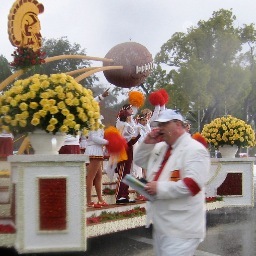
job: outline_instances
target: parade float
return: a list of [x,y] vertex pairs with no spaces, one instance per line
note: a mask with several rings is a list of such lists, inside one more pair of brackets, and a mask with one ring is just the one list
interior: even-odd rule
[[[104,198],[111,205],[98,209],[87,209],[85,199],[85,163],[89,161],[82,155],[61,155],[57,153],[60,145],[57,139],[59,133],[72,133],[79,129],[85,132],[98,127],[93,128],[88,123],[95,124],[98,117],[99,111],[90,91],[82,87],[78,82],[98,72],[103,72],[107,80],[114,85],[127,88],[137,86],[144,82],[153,67],[152,57],[146,47],[134,42],[126,42],[113,47],[104,58],[92,57],[85,55],[64,55],[48,58],[44,58],[40,51],[41,44],[40,23],[38,15],[44,12],[44,6],[35,0],[16,0],[12,6],[8,19],[8,30],[10,41],[17,49],[13,64],[20,68],[9,77],[0,83],[0,92],[8,85],[12,85],[6,93],[1,93],[0,107],[5,106],[1,109],[2,125],[11,125],[15,132],[23,131],[37,133],[35,128],[38,124],[45,134],[53,136],[49,140],[51,144],[46,146],[47,152],[42,151],[42,146],[46,140],[39,142],[39,149],[32,155],[22,154],[28,143],[31,143],[31,138],[25,138],[18,155],[3,156],[0,160],[0,247],[13,247],[20,253],[80,251],[86,251],[88,238],[138,227],[145,225],[145,201],[138,201],[134,204],[120,205],[115,205],[115,196],[112,192],[116,184],[104,174],[103,184]],[[207,184],[206,195],[207,206],[208,210],[224,207],[235,206],[253,206],[253,158],[222,158],[212,160],[211,173]],[[84,59],[103,62],[102,67],[93,67],[70,71],[65,74],[54,74],[49,77],[44,75],[35,75],[23,80],[18,79],[21,75],[26,73],[32,65],[45,65],[49,62],[67,58]],[[68,107],[63,107],[62,103],[55,105],[57,98],[50,101],[42,101],[42,106],[46,106],[50,114],[46,122],[42,123],[40,117],[47,116],[43,109],[36,111],[38,102],[32,103],[29,99],[34,97],[36,92],[40,92],[48,99],[49,94],[57,91],[60,95],[67,88],[71,89],[72,93],[67,92],[70,97]],[[25,51],[29,54],[36,54],[38,60],[29,63],[19,62],[19,56]],[[62,116],[56,113],[61,109],[64,113],[70,107],[68,121],[64,122]],[[233,188],[229,186],[227,176],[235,175],[236,182]],[[19,113],[15,105],[22,95],[24,100]],[[74,112],[73,104],[80,107],[79,113]],[[135,192],[130,190],[130,197],[135,198]],[[10,108],[13,112],[9,116]],[[83,126],[81,120],[87,125]],[[47,91],[43,92],[44,87]]]

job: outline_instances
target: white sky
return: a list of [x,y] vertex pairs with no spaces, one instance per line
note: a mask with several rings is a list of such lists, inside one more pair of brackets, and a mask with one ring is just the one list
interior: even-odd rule
[[[199,20],[208,20],[212,15],[213,11],[217,11],[222,8],[227,9],[232,9],[237,18],[236,25],[256,23],[256,0],[38,0],[38,2],[43,4],[45,9],[43,13],[38,16],[41,22],[41,35],[47,39],[53,38],[57,39],[65,35],[71,43],[78,43],[86,50],[87,56],[104,57],[111,48],[118,44],[132,40],[145,46],[151,53],[153,57],[159,51],[161,46],[176,32],[185,32],[188,27],[192,25],[196,25]],[[0,33],[1,37],[0,50],[0,54],[4,55],[8,60],[12,60],[11,54],[15,50],[8,38],[7,27],[9,11],[15,0],[1,0],[0,5]],[[104,76],[100,75],[101,82],[107,85],[108,83]],[[95,62],[95,66],[100,64]]]

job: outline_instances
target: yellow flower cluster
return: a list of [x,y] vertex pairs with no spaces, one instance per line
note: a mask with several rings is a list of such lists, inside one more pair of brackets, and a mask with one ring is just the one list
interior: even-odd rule
[[255,135],[254,131],[251,126],[247,124],[242,120],[229,115],[220,118],[215,118],[211,123],[204,125],[202,132],[202,136],[204,136],[208,143],[217,148],[224,145],[236,145],[239,147],[251,147],[255,145]]
[[74,78],[65,74],[53,74],[49,76],[36,74],[26,79],[16,81],[12,87],[7,91],[0,95],[0,127],[15,134],[31,132],[38,128],[54,134],[58,132],[70,134],[75,134],[79,131],[86,135],[91,130],[96,130],[103,127],[99,121],[100,111],[98,102],[94,100],[93,94],[91,90],[85,88],[76,82]]

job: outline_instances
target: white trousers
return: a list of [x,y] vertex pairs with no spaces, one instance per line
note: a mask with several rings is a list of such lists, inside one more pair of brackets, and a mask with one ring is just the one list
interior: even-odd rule
[[154,245],[154,249],[157,256],[193,256],[198,246],[202,240],[203,239],[195,238],[186,239],[182,238],[173,238],[166,235],[160,234],[156,233],[158,232],[153,231]]

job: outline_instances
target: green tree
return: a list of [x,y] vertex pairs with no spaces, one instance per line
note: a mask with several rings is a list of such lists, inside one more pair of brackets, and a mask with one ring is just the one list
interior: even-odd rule
[[[91,66],[90,61],[82,59],[62,59],[56,61],[50,62],[39,66],[35,66],[31,71],[27,72],[24,76],[29,76],[35,73],[44,74],[64,73],[75,70]],[[42,48],[41,50],[46,53],[46,57],[52,57],[62,55],[86,55],[85,50],[80,48],[82,47],[78,43],[71,44],[67,38],[68,37],[62,37],[58,39],[43,39]],[[94,75],[92,75],[80,82],[86,87],[93,87],[94,82],[98,81],[98,78]]]
[[250,81],[252,86],[250,92],[246,98],[245,97],[244,104],[243,113],[247,116],[247,120],[250,124],[253,120],[255,126],[256,122],[256,108],[255,104],[256,96],[256,71],[255,58],[256,36],[256,32],[254,24],[250,24],[248,25],[244,24],[242,28],[240,29],[241,39],[246,46],[248,50],[243,54],[240,55],[241,62],[243,61],[247,67],[248,71],[249,73],[250,71]]
[[[12,74],[12,71],[9,64],[8,60],[2,55],[0,55],[0,82],[5,80],[7,78]],[[10,86],[6,86],[8,87],[4,88],[4,91],[9,89]]]
[[[164,64],[172,68],[165,80],[167,89],[170,85],[174,90],[170,91],[173,95],[172,101],[175,102],[175,107],[182,110],[183,114],[191,113],[198,116],[199,123],[198,127],[202,127],[206,123],[210,122],[214,118],[226,114],[233,114],[241,118],[244,117],[242,111],[244,102],[250,93],[251,87],[250,75],[247,68],[244,63],[238,56],[242,53],[244,43],[248,42],[248,38],[242,40],[241,36],[245,28],[235,28],[234,23],[236,19],[231,10],[226,10],[222,9],[213,13],[212,17],[207,21],[199,21],[197,26],[189,28],[186,33],[177,32],[162,46],[160,52],[155,56],[155,61],[159,66]],[[157,84],[156,80],[150,83]]]

